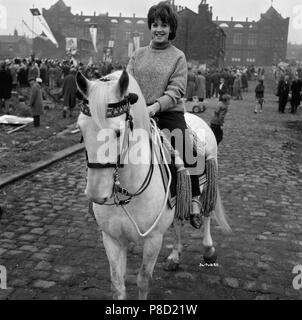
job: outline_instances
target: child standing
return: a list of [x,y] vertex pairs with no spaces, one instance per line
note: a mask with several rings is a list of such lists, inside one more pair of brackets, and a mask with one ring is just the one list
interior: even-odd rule
[[214,111],[214,115],[211,121],[210,126],[216,138],[217,144],[218,144],[222,141],[223,137],[223,132],[222,127],[224,123],[225,117],[228,110],[228,108],[230,104],[231,96],[226,94],[221,96],[221,100],[218,104],[216,110]]
[[260,79],[258,84],[255,89],[256,99],[255,111],[253,112],[257,113],[258,111],[258,104],[260,107],[260,112],[261,114],[263,110],[264,96],[264,89],[265,89],[263,84],[263,80]]

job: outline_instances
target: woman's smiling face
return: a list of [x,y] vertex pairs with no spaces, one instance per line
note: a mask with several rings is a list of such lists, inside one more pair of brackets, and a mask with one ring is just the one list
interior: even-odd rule
[[160,44],[165,43],[169,41],[169,36],[171,31],[170,27],[167,23],[163,23],[160,19],[158,19],[152,23],[151,26],[151,31],[153,42],[156,44]]

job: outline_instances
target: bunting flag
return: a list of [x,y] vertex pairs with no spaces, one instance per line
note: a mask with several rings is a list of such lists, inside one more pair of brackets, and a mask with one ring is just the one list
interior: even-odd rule
[[134,51],[138,50],[140,47],[140,36],[135,36],[134,38],[133,36]]
[[38,20],[43,32],[52,43],[53,43],[58,49],[59,45],[52,32],[44,17],[42,16],[38,8],[34,8],[29,10],[31,11],[31,12],[34,17],[37,17]]
[[91,24],[89,28],[92,40],[92,41],[94,48],[95,52],[98,52],[97,45],[97,26],[93,24]]
[[3,29],[1,30],[6,30],[7,28],[7,11],[6,7],[1,4],[0,5],[0,30]]
[[78,49],[77,46],[77,38],[74,38],[66,37],[66,49],[67,53],[72,54],[70,55],[74,55],[76,54]]
[[27,29],[28,29],[30,33],[35,35],[37,37],[42,39],[46,41],[49,40],[47,36],[46,36],[44,32],[41,33],[41,35],[38,34],[32,30],[24,20],[22,20],[22,22]]

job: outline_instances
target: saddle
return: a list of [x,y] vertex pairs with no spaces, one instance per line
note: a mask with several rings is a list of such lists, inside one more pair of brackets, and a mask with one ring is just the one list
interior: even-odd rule
[[[172,179],[169,192],[168,203],[169,206],[172,210],[176,205],[176,197],[177,175],[177,168],[174,161],[173,156],[171,163],[165,163],[165,159],[171,159],[171,149],[173,151],[172,147],[164,136],[163,132],[156,126],[151,126],[151,132],[153,137],[155,129],[162,138],[161,141],[161,147],[158,148],[156,147],[153,148],[157,162],[159,166],[164,187],[167,193],[167,189],[169,180],[169,174],[168,169],[171,173]],[[201,162],[201,166],[203,169],[203,173],[199,175],[199,183],[201,194],[203,189],[203,188],[207,181],[205,169],[205,163],[206,159],[205,152],[205,136],[201,137],[197,137],[196,132],[189,128],[190,137],[191,137],[194,150],[196,152],[197,156]]]

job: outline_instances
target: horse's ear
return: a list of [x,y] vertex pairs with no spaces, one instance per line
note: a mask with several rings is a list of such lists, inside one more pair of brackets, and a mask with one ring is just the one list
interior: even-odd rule
[[76,83],[79,91],[83,94],[85,98],[87,98],[89,86],[89,82],[81,72],[77,72],[76,77]]
[[119,80],[119,84],[117,85],[119,85],[120,95],[123,96],[127,90],[129,85],[129,77],[128,73],[124,70]]

